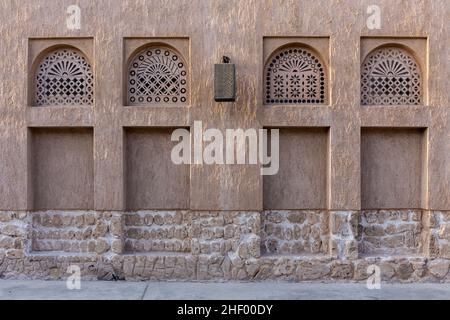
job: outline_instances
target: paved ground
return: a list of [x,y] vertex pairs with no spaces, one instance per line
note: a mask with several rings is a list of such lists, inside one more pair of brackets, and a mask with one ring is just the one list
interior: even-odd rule
[[246,299],[252,300],[257,299],[275,299],[282,300],[286,299],[305,300],[328,299],[445,299],[450,300],[450,284],[383,284],[381,290],[368,290],[364,284],[335,284],[277,283],[272,282],[252,283],[198,283],[176,282],[103,282],[97,281],[81,283],[81,290],[67,290],[65,281],[20,281],[0,280],[0,299],[87,299],[190,299],[194,300],[209,299],[239,300]]

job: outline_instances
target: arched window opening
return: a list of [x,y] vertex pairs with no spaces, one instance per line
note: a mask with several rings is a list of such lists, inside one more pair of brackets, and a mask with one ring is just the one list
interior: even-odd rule
[[368,55],[362,65],[361,74],[361,105],[420,105],[422,101],[422,93],[421,74],[419,66],[412,55],[402,48],[394,47],[387,47],[378,49]]
[[326,75],[324,63],[321,60],[313,51],[302,47],[289,47],[276,51],[267,63],[265,69],[265,104],[325,104],[327,93],[326,82]]
[[172,104],[183,104],[187,102],[187,94],[188,77],[186,64],[180,55],[172,49],[164,47],[149,47],[137,53],[129,64],[127,80],[127,101],[128,105]]
[[35,81],[35,95],[34,104],[37,106],[56,106],[79,105],[93,105],[93,75],[91,66],[81,52],[76,49],[68,48],[62,48],[53,51],[46,55],[42,60],[36,70]]

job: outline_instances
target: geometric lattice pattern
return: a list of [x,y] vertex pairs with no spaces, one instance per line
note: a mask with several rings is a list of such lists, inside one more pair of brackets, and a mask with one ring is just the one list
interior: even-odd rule
[[362,66],[361,73],[361,105],[417,105],[421,104],[422,97],[421,90],[421,73],[418,65],[414,58],[405,49],[394,47],[386,47],[374,51],[366,58]]
[[324,104],[326,95],[326,76],[323,62],[310,50],[300,47],[290,47],[277,51],[266,65],[265,70],[265,104]]
[[186,65],[179,54],[169,48],[161,47],[151,47],[143,50],[136,55],[131,62],[128,70],[127,93],[127,99],[128,105],[169,104],[182,104],[187,102],[187,72]]
[[53,51],[44,58],[38,67],[35,79],[35,96],[34,105],[39,106],[55,106],[78,105],[93,105],[93,76],[90,64],[78,50],[70,48],[65,48]]

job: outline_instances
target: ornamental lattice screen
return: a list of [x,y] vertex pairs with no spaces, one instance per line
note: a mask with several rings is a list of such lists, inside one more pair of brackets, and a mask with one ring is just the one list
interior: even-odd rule
[[78,50],[69,48],[63,48],[51,52],[44,58],[38,67],[35,78],[35,106],[56,106],[79,105],[93,105],[93,75],[91,66],[84,56]]
[[365,60],[362,66],[361,73],[361,105],[420,105],[422,101],[421,85],[421,74],[419,66],[413,57],[405,49],[394,47],[388,47],[374,50]]
[[314,53],[306,48],[296,47],[289,47],[277,51],[267,63],[265,69],[265,104],[324,104],[326,95],[326,77],[324,65],[320,58]]
[[178,53],[168,48],[162,47],[150,47],[136,54],[129,66],[127,84],[127,105],[134,105],[169,104],[183,104],[187,102],[187,71],[186,64]]

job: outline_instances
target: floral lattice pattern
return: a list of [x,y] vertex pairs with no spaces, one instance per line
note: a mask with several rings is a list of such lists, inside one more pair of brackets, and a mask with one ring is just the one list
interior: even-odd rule
[[280,50],[274,54],[273,58],[267,63],[265,73],[266,77],[265,82],[265,100],[266,104],[324,104],[326,95],[326,77],[323,63],[314,53],[307,49],[301,48],[293,47]]
[[139,52],[133,59],[128,70],[128,95],[127,100],[129,105],[168,104],[182,104],[187,102],[187,73],[186,64],[176,52],[168,48],[152,47]]
[[36,86],[35,91],[35,106],[55,106],[78,105],[93,105],[93,76],[91,66],[79,51],[65,48],[53,51],[43,59],[37,70],[35,81]]
[[361,105],[420,105],[422,100],[421,87],[421,74],[420,69],[414,58],[404,49],[393,47],[387,47],[372,52],[365,60],[362,66],[361,73]]

